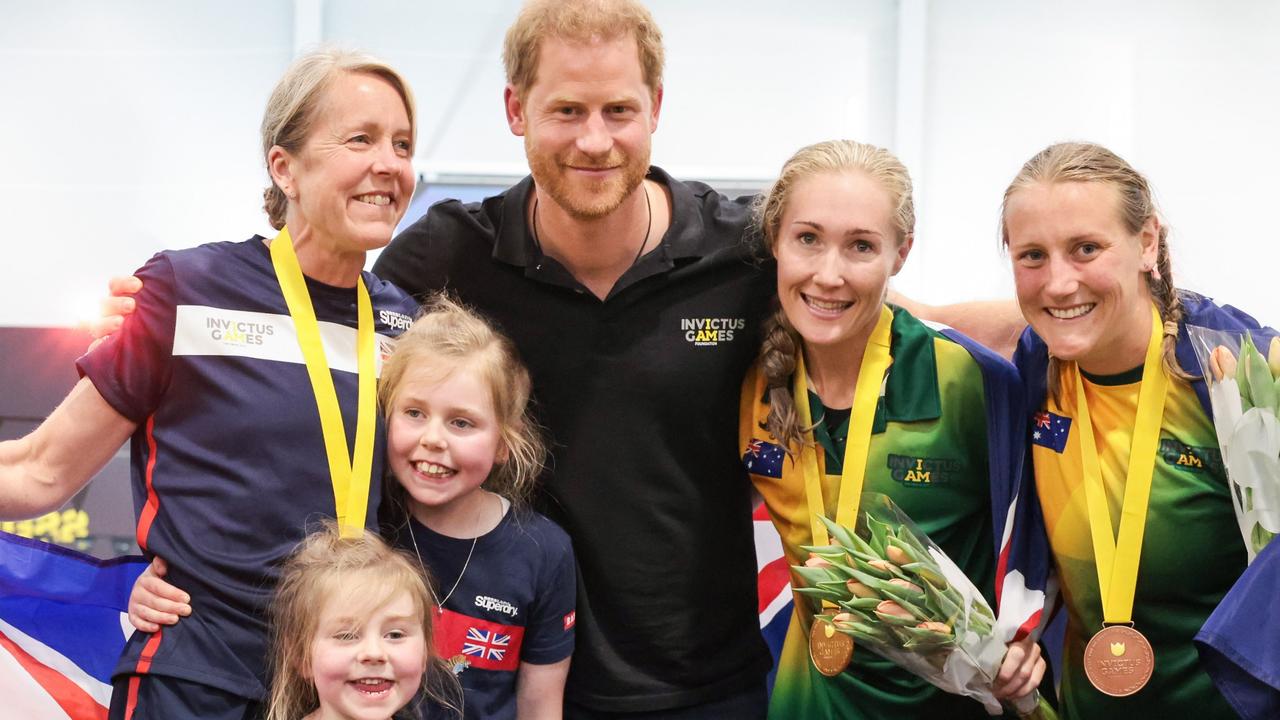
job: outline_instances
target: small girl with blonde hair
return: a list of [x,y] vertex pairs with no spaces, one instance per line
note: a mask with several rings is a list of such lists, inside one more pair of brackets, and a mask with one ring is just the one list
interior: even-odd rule
[[324,529],[307,537],[285,564],[272,607],[272,685],[267,720],[427,717],[428,707],[455,708],[461,703],[458,687],[441,659],[432,652],[431,593],[415,562],[366,531],[354,537],[342,537],[331,521]]
[[412,327],[398,338],[395,350],[383,366],[379,391],[387,423],[387,465],[397,482],[389,485],[383,508],[384,534],[415,554],[437,580],[440,596],[435,611],[435,648],[451,666],[463,686],[465,718],[560,718],[565,684],[574,640],[576,569],[567,533],[522,503],[543,465],[545,446],[528,412],[531,382],[510,341],[479,316],[444,296],[429,299]]

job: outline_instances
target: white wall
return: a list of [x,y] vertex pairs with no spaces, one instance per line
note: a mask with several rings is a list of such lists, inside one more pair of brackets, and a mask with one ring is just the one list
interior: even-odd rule
[[[1230,300],[1275,325],[1280,309],[1270,285],[1280,270],[1280,255],[1266,210],[1277,193],[1280,143],[1272,129],[1280,115],[1280,4],[1266,0],[1205,3],[1198,0],[1063,3],[1025,0],[707,1],[650,0],[669,46],[665,104],[654,161],[683,177],[765,180],[798,145],[838,135],[868,140],[900,151],[918,180],[919,240],[898,287],[927,301],[1008,296],[1012,282],[994,239],[999,195],[1022,161],[1054,139],[1085,138],[1109,144],[1150,176],[1174,231],[1175,268],[1182,283]],[[421,115],[419,171],[523,174],[522,145],[505,128],[501,107],[500,38],[519,6],[516,0],[393,2],[389,0],[154,1],[0,0],[0,197],[0,325],[69,324],[91,313],[107,276],[130,271],[158,249],[242,237],[266,230],[259,208],[263,182],[256,128],[269,89],[299,44],[325,38],[373,50],[403,69],[417,91]]]
[[[1122,155],[1150,179],[1170,227],[1176,282],[1245,308],[1269,324],[1279,324],[1280,235],[1270,215],[1280,193],[1280,139],[1276,132],[1280,109],[1280,3],[1265,0],[1212,3],[1189,0],[1075,0],[1071,3],[970,0],[929,3],[926,140],[919,197],[920,231],[917,252],[899,280],[902,288],[938,302],[959,297],[1007,297],[1013,290],[1006,259],[995,251],[1000,194],[1022,163],[1044,145],[1058,140],[1085,139],[1103,143]],[[967,268],[958,278],[950,268]]]
[[285,2],[95,2],[91,0],[54,0],[38,3],[6,0],[0,1],[0,245],[0,325],[63,325],[94,314],[107,277],[134,269],[158,249],[247,236],[266,221],[260,221],[262,166],[255,148],[256,129],[271,85],[291,57],[292,4]]

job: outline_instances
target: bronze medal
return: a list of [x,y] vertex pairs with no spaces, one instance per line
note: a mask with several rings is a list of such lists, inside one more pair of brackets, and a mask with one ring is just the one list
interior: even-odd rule
[[1115,625],[1104,628],[1092,637],[1084,651],[1084,667],[1087,678],[1098,691],[1113,697],[1125,697],[1140,691],[1149,680],[1154,670],[1154,655],[1151,645],[1141,633],[1126,625]]
[[838,630],[828,621],[815,617],[810,634],[810,654],[812,663],[819,672],[828,677],[833,677],[843,672],[848,666],[851,660],[854,644],[852,637]]

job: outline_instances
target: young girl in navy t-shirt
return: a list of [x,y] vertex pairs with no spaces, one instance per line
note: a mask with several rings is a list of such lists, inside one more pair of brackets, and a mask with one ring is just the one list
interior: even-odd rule
[[560,712],[574,638],[576,575],[570,541],[563,530],[521,503],[541,468],[546,449],[528,414],[530,378],[510,342],[476,314],[444,297],[432,299],[412,327],[398,338],[395,350],[383,367],[379,393],[388,422],[387,465],[398,482],[389,488],[383,514],[389,536],[420,559],[438,583],[435,617],[435,650],[449,663],[463,686],[465,718],[546,717]]

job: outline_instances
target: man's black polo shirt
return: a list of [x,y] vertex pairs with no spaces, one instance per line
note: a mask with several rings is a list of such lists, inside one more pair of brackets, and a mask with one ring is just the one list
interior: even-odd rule
[[532,373],[537,416],[553,440],[552,461],[534,505],[570,533],[578,562],[577,642],[567,692],[572,701],[601,710],[660,710],[708,702],[759,683],[771,663],[759,632],[749,485],[735,447],[740,384],[759,347],[759,328],[773,290],[773,275],[754,262],[743,235],[748,213],[745,203],[728,201],[703,184],[677,182],[655,167],[649,177],[669,188],[673,204],[671,224],[661,243],[626,272],[602,302],[534,244],[523,212],[534,182],[528,177],[505,193],[472,205],[444,200],[397,237],[378,259],[373,272],[416,296],[444,288],[494,320],[512,339]]

